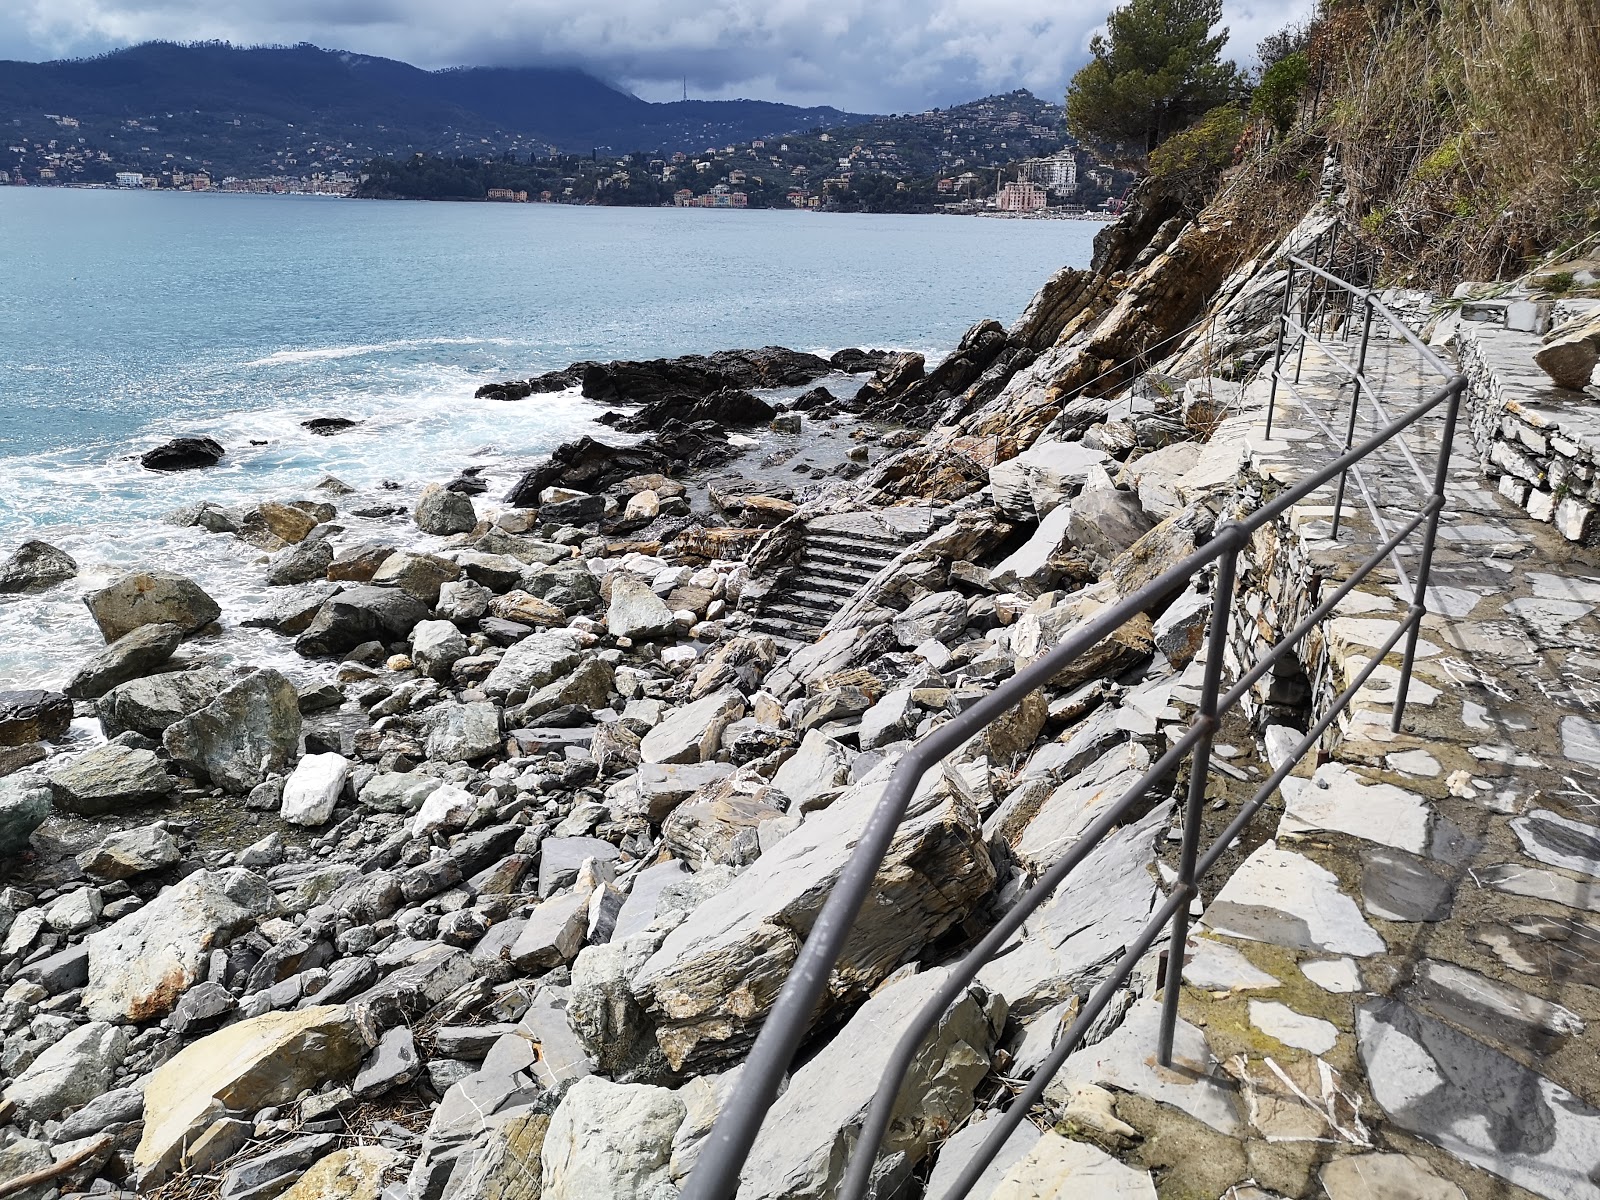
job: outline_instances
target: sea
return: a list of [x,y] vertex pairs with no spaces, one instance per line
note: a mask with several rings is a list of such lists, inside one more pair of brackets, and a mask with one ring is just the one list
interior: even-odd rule
[[[979,318],[1013,321],[1053,271],[1089,263],[1097,222],[783,212],[361,201],[339,198],[8,187],[0,193],[0,558],[28,537],[49,541],[77,559],[80,577],[40,595],[0,596],[0,688],[57,687],[103,643],[80,597],[125,571],[149,566],[194,576],[222,605],[224,630],[190,652],[303,672],[285,637],[238,626],[238,617],[271,601],[259,552],[233,537],[168,523],[168,513],[203,499],[230,506],[317,496],[312,488],[329,474],[357,490],[340,507],[411,502],[422,487],[475,465],[491,487],[478,503],[487,512],[519,474],[561,443],[586,433],[616,436],[595,422],[603,409],[572,391],[511,403],[473,398],[480,384],[542,373],[581,359],[651,358],[773,344],[823,353],[850,346],[921,350],[935,361]],[[159,475],[139,466],[139,453],[180,434],[207,434],[228,450],[211,470]],[[374,523],[341,518],[350,538],[426,543],[402,516]],[[327,415],[361,422],[338,437],[315,436],[300,423]],[[860,381],[832,380],[847,395]]]

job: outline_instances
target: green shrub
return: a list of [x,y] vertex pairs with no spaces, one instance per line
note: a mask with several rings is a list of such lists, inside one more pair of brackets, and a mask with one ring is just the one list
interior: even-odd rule
[[1281,135],[1294,124],[1300,98],[1304,93],[1310,78],[1309,62],[1304,52],[1295,52],[1281,59],[1265,71],[1252,96],[1250,110],[1251,115],[1265,118],[1273,124]]

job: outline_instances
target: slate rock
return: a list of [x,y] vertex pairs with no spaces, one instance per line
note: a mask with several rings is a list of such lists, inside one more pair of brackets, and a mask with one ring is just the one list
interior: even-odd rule
[[64,693],[34,689],[0,691],[0,746],[20,746],[35,742],[56,740],[67,733],[73,715],[73,705]]
[[156,623],[142,626],[120,637],[77,669],[64,688],[66,695],[78,699],[96,699],[115,686],[147,674],[168,660],[182,642],[183,630],[176,625]]
[[640,754],[643,762],[659,764],[695,763],[708,761],[715,757],[725,727],[745,714],[746,704],[742,695],[730,689],[706,697],[674,710],[644,736],[640,746]]
[[296,638],[295,649],[305,657],[345,654],[368,642],[377,641],[386,643],[403,640],[419,622],[427,618],[427,606],[401,589],[368,584],[348,588],[325,600],[303,633]]
[[636,640],[646,640],[672,632],[677,627],[673,612],[648,584],[629,573],[619,572],[612,577],[610,602],[607,612],[607,631],[614,637],[626,637]]
[[63,551],[42,541],[30,539],[20,544],[0,565],[0,594],[38,592],[76,577],[79,566],[73,558]]
[[552,1116],[542,1144],[542,1200],[611,1200],[620,1196],[649,1197],[658,1185],[670,1183],[669,1162],[672,1139],[686,1112],[682,1100],[669,1089],[641,1084],[617,1084],[593,1075],[574,1082]]
[[[657,1040],[672,1068],[697,1070],[738,1057],[753,1039],[797,955],[800,943],[841,871],[882,790],[882,781],[860,785],[827,809],[814,814],[737,876],[730,885],[704,901],[670,934],[633,981],[633,990],[657,1027]],[[864,994],[929,942],[966,917],[993,886],[995,875],[976,812],[955,787],[936,777],[914,795],[873,885],[880,902],[866,909],[829,981],[819,1013]]]
[[111,742],[88,751],[70,763],[53,771],[48,777],[56,806],[64,811],[87,816],[99,815],[139,804],[155,803],[174,791],[176,782],[153,752]]
[[14,774],[0,779],[0,858],[21,853],[31,849],[30,835],[53,813],[52,790],[48,783],[37,776]]
[[210,437],[189,435],[176,437],[142,454],[140,459],[141,465],[150,470],[169,472],[213,467],[227,453],[222,445]]
[[187,671],[171,671],[128,681],[112,688],[99,698],[96,707],[105,734],[110,738],[129,731],[158,739],[171,724],[207,706],[228,684],[229,676],[219,669],[201,668]]
[[[895,982],[874,994],[818,1054],[798,1070],[771,1109],[741,1173],[739,1195],[750,1200],[819,1200],[836,1195],[861,1125],[900,1032],[943,983],[946,973],[934,970]],[[1005,1003],[978,988],[969,986],[943,1013],[907,1073],[906,1100],[897,1106],[873,1173],[877,1194],[892,1195],[918,1164],[974,1108],[973,1093],[988,1071],[1006,1016]]]
[[173,835],[160,825],[147,825],[110,834],[96,846],[79,854],[77,858],[78,865],[90,875],[109,880],[127,879],[174,864],[180,859],[179,845]]
[[4,1099],[15,1103],[20,1111],[33,1120],[46,1120],[59,1115],[62,1109],[86,1104],[109,1087],[126,1053],[129,1037],[127,1029],[102,1021],[91,1021],[74,1029],[48,1046],[4,1091]]
[[375,1032],[356,1006],[323,1006],[287,1012],[276,1012],[238,1022],[190,1044],[150,1075],[145,1087],[145,1125],[133,1159],[145,1183],[154,1183],[173,1167],[185,1143],[214,1119],[214,1106],[249,1112],[293,1100],[300,1092],[350,1077],[377,1040]]
[[476,526],[477,518],[470,498],[439,484],[430,484],[423,491],[413,512],[413,519],[418,528],[427,533],[442,536],[469,532]]
[[1454,886],[1449,880],[1433,873],[1422,858],[1385,847],[1371,847],[1363,854],[1360,884],[1363,907],[1368,914],[1385,920],[1409,922],[1441,921],[1449,917],[1454,901]]

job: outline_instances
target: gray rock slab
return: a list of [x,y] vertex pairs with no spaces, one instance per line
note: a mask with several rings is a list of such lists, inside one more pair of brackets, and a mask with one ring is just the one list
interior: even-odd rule
[[1581,1033],[1586,1026],[1582,1018],[1566,1007],[1446,961],[1431,959],[1419,964],[1409,995],[1414,1005],[1424,1011],[1492,1041],[1530,1048],[1541,1054],[1553,1050],[1567,1037]]
[[[703,902],[670,935],[632,983],[634,992],[657,1018],[657,1040],[675,1069],[692,1059],[719,1062],[739,1054],[758,1029],[831,887],[837,879],[882,792],[882,780],[863,783],[779,841],[721,891]],[[994,869],[982,840],[976,812],[958,788],[935,773],[912,798],[874,885],[878,900],[866,910],[830,980],[829,993],[836,999],[867,989],[917,954],[926,943],[965,917],[994,884]]]
[[541,1200],[612,1200],[616,1197],[649,1197],[658,1185],[670,1183],[669,1163],[672,1139],[686,1112],[683,1101],[669,1089],[641,1084],[620,1084],[591,1075],[572,1084],[552,1118],[543,1143]]
[[1419,1157],[1402,1154],[1368,1153],[1335,1159],[1322,1168],[1320,1179],[1329,1200],[1467,1200],[1465,1191],[1440,1176]]
[[[795,1072],[786,1091],[773,1106],[741,1172],[739,1194],[742,1200],[818,1200],[836,1195],[855,1136],[901,1031],[944,981],[944,972],[934,971],[899,980],[877,992],[812,1060]],[[943,1013],[925,1047],[915,1059],[873,1173],[881,1194],[890,1195],[947,1129],[965,1117],[973,1108],[972,1093],[987,1071],[1006,1015],[1004,1001],[970,987]]]
[[1075,1086],[1089,1084],[1132,1092],[1178,1108],[1226,1136],[1239,1136],[1245,1128],[1242,1107],[1233,1081],[1221,1073],[1201,1030],[1180,1018],[1175,1029],[1173,1070],[1162,1068],[1155,1063],[1153,1051],[1158,1043],[1160,1004],[1147,997],[1134,1004],[1120,1027],[1102,1042],[1071,1054],[1045,1095],[1069,1098]]
[[1042,1135],[1031,1151],[1008,1170],[999,1186],[991,1195],[991,1200],[1038,1200],[1045,1198],[1093,1197],[1097,1200],[1156,1200],[1157,1193],[1149,1171],[1128,1165],[1088,1142],[1078,1141],[1051,1132]]
[[689,876],[688,868],[681,861],[669,860],[644,869],[634,876],[631,887],[619,913],[612,934],[612,941],[621,941],[648,928],[655,918],[663,891],[670,885]]
[[[985,1114],[957,1131],[940,1147],[925,1193],[932,1200],[942,1200],[954,1184],[959,1174],[976,1155],[997,1123],[996,1114]],[[998,1185],[1010,1167],[1028,1155],[1039,1141],[1040,1131],[1029,1121],[1023,1120],[1001,1145],[987,1167],[967,1194],[975,1200],[993,1196]]]
[[1502,863],[1474,869],[1473,877],[1478,884],[1509,894],[1547,900],[1573,908],[1589,911],[1600,911],[1600,883],[1577,880],[1554,872],[1512,863]]
[[1341,832],[1418,855],[1427,851],[1430,841],[1431,806],[1420,796],[1391,784],[1369,783],[1343,764],[1329,763],[1318,767],[1312,780],[1286,778],[1281,786],[1286,808],[1278,826],[1279,836],[1327,832]]
[[1373,1096],[1391,1123],[1482,1169],[1549,1200],[1568,1200],[1593,1195],[1600,1166],[1600,1113],[1563,1088],[1486,1045],[1395,1000],[1386,998],[1360,1006],[1355,1017],[1359,1049]]
[[1354,901],[1342,892],[1334,874],[1301,854],[1266,843],[1253,852],[1229,879],[1205,913],[1204,924],[1215,932],[1311,952],[1366,957],[1384,951],[1384,941],[1362,916]]
[[1170,819],[1171,805],[1162,805],[1138,822],[1119,830],[1090,853],[1040,909],[1026,920],[1018,935],[978,973],[978,983],[1004,996],[1016,1017],[1030,1016],[1080,993],[1100,978],[1147,922],[1161,895],[1153,871],[1156,841]]
[[1281,980],[1257,967],[1234,947],[1211,938],[1197,938],[1190,941],[1186,958],[1183,979],[1187,985],[1213,991],[1227,991],[1269,989],[1281,986]]
[[602,839],[582,836],[578,837],[548,837],[540,844],[539,893],[541,899],[548,898],[556,891],[571,884],[576,879],[584,861],[592,858],[602,867],[617,861],[620,856],[619,848]]
[[1406,922],[1441,921],[1448,917],[1454,902],[1454,888],[1450,881],[1434,873],[1423,858],[1388,849],[1374,849],[1363,856],[1360,886],[1363,907],[1368,914],[1381,919]]
[[1525,852],[1538,861],[1600,879],[1600,827],[1566,818],[1546,809],[1534,809],[1510,822]]

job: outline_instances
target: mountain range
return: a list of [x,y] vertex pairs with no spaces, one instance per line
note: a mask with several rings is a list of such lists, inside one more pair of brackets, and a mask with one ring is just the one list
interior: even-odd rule
[[358,162],[375,155],[475,153],[681,151],[869,120],[871,115],[750,100],[647,102],[578,69],[558,67],[470,67],[429,71],[395,60],[304,45],[242,48],[222,43],[151,42],[93,58],[47,62],[0,61],[0,126],[14,139],[70,137],[109,150],[125,166],[144,159],[206,163],[214,170],[260,170],[267,163],[312,156]]

